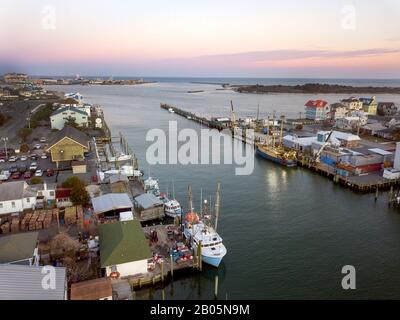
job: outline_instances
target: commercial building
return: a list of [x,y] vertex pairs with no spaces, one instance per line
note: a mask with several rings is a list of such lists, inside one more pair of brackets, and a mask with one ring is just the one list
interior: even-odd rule
[[308,119],[316,121],[323,121],[329,118],[328,117],[328,116],[330,109],[327,101],[321,100],[309,100],[305,105],[305,113],[306,119]]
[[79,127],[88,127],[88,114],[81,109],[73,106],[63,106],[58,109],[50,116],[51,126],[52,129],[62,130],[68,121],[72,121]]

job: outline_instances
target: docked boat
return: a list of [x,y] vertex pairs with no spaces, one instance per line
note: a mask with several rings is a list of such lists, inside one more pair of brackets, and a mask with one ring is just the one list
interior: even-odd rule
[[[218,267],[222,261],[223,257],[227,254],[227,250],[223,243],[223,240],[217,232],[217,227],[219,212],[219,196],[220,184],[218,183],[215,207],[215,223],[213,227],[211,224],[211,215],[208,214],[207,206],[207,200],[204,201],[205,207],[202,211],[202,219],[200,219],[199,215],[192,210],[186,214],[184,225],[184,237],[188,240],[196,255],[198,255],[198,250],[200,250],[202,261],[214,267]],[[189,204],[192,204],[191,199]],[[191,195],[191,188],[190,193]]]
[[169,108],[168,111],[170,113],[175,113],[175,112],[173,108]]
[[283,146],[278,146],[274,147],[263,144],[256,144],[256,154],[263,158],[288,167],[293,167],[297,166],[297,159],[295,151],[285,150]]
[[172,218],[181,217],[182,213],[182,209],[180,203],[175,199],[169,199],[166,194],[161,194],[159,197],[160,200],[164,203],[164,207],[165,215],[166,215]]
[[144,181],[144,188],[146,193],[151,193],[157,197],[161,196],[160,195],[160,190],[158,182],[158,180],[154,179],[151,177],[150,177]]
[[117,162],[128,161],[132,159],[132,155],[126,154],[124,153],[120,153],[115,156],[116,157],[111,157],[109,158],[109,162]]

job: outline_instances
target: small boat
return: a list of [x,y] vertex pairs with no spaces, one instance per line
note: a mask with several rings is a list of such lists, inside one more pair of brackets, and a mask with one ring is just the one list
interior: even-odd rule
[[170,113],[175,113],[175,112],[173,108],[169,108],[168,111]]
[[187,119],[190,120],[193,118],[191,116],[187,116]]
[[182,213],[182,209],[180,203],[175,199],[169,199],[166,194],[161,194],[159,197],[159,198],[164,204],[164,210],[166,215],[172,218],[179,217],[181,217]]
[[150,177],[144,181],[144,188],[146,193],[151,193],[157,197],[161,196],[160,195],[160,190],[158,182],[158,180],[154,179],[151,177]]
[[109,162],[116,162],[127,161],[132,159],[132,155],[127,154],[123,153],[120,153],[115,156],[116,157],[111,157],[109,158]]

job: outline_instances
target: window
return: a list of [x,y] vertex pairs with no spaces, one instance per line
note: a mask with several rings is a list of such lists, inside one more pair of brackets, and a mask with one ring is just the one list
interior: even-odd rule
[[13,209],[14,207],[15,209],[15,205],[16,207],[14,200],[11,204]]
[[49,193],[52,198],[55,194],[54,191],[50,191],[50,193]]
[[28,198],[26,199],[27,203],[30,203],[30,198]]
[[3,203],[0,203],[0,209],[4,208],[3,207]]

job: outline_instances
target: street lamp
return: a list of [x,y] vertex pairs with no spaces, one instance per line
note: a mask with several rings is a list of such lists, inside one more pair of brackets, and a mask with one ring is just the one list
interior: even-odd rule
[[5,152],[6,158],[7,160],[8,158],[8,154],[7,145],[8,137],[2,137],[1,140],[4,141]]

